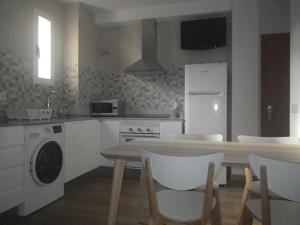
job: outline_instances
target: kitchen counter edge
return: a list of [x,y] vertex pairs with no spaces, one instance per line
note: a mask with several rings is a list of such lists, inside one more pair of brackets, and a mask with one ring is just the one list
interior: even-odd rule
[[59,123],[72,122],[88,120],[137,120],[141,120],[162,121],[183,121],[182,119],[176,118],[147,118],[137,117],[139,118],[131,117],[91,117],[85,116],[87,117],[77,116],[71,117],[56,118],[49,120],[36,120],[32,121],[26,120],[16,120],[0,121],[0,127],[24,126],[32,126],[37,125],[52,124]]

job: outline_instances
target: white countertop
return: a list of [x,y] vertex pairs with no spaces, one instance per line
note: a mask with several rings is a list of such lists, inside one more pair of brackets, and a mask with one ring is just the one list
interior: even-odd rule
[[99,119],[100,120],[149,120],[154,121],[152,120],[159,121],[182,121],[182,120],[178,118],[158,117],[160,116],[154,117],[148,117],[148,115],[144,117],[141,115],[137,116],[139,117],[130,116],[110,117],[102,117],[82,116],[68,116],[56,118],[54,118],[50,120],[32,120],[34,121],[28,120],[0,120],[0,127],[21,126],[25,126],[40,125],[47,124],[60,123],[76,121],[91,120]]

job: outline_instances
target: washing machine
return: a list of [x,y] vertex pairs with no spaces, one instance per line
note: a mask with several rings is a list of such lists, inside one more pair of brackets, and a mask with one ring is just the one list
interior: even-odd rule
[[19,215],[24,216],[28,215],[58,199],[64,195],[64,128],[63,124],[47,124],[43,125],[40,125],[24,127],[25,139],[25,153],[24,176],[25,199],[23,204],[19,208]]

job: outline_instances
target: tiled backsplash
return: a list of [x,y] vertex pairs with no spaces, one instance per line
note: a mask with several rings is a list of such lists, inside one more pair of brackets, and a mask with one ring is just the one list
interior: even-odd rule
[[125,100],[128,113],[168,113],[175,99],[180,105],[179,110],[182,110],[184,94],[184,74],[182,70],[178,69],[168,69],[166,74],[145,74],[137,76],[126,74],[122,72],[105,72],[81,65],[78,70],[76,65],[74,68],[56,68],[55,77],[55,83],[54,87],[43,85],[33,83],[33,77],[28,63],[22,57],[15,53],[4,49],[0,49],[0,91],[7,91],[7,102],[0,101],[0,109],[9,108],[25,109],[26,108],[42,108],[46,106],[46,95],[49,90],[55,90],[58,94],[52,97],[56,110],[65,105],[69,106],[73,114],[87,114],[89,110],[89,102],[93,99],[113,99],[115,98]]
[[57,95],[53,95],[51,100],[56,111],[64,105],[69,105],[75,108],[78,98],[78,94],[72,85],[72,77],[77,76],[77,72],[72,69],[64,68],[56,68],[55,73],[55,83],[53,87],[39,84],[34,84],[32,74],[29,63],[17,54],[11,51],[3,49],[0,49],[0,91],[6,91],[7,95],[7,101],[0,101],[0,109],[9,108],[15,109],[38,108],[45,108],[47,101],[47,93],[51,90],[55,90]]
[[83,108],[87,108],[90,99],[100,98],[103,99],[120,99],[126,101],[126,111],[131,114],[140,113],[160,113],[158,114],[168,113],[174,101],[178,102],[180,106],[179,110],[182,110],[184,91],[184,75],[182,70],[170,70],[165,74],[146,73],[142,75],[132,75],[121,72],[109,72],[93,71],[92,69],[81,66],[79,71],[80,77],[79,81],[81,105]]

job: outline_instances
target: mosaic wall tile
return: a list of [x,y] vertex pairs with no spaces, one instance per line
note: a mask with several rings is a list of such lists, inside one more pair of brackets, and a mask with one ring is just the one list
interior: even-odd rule
[[3,90],[7,92],[7,101],[0,101],[0,109],[10,108],[13,109],[40,108],[45,108],[47,101],[47,93],[51,90],[56,91],[56,94],[51,97],[52,104],[56,112],[64,105],[75,105],[78,98],[78,94],[72,86],[70,86],[70,77],[77,76],[72,69],[64,68],[56,68],[55,75],[55,82],[54,86],[43,85],[34,83],[32,73],[27,66],[29,63],[24,61],[20,56],[13,52],[5,49],[0,49],[0,90]]
[[94,99],[120,99],[126,102],[126,109],[127,113],[152,112],[167,113],[175,100],[180,104],[179,110],[181,111],[183,107],[184,93],[184,74],[182,70],[173,68],[167,70],[165,74],[156,74],[152,73],[137,75],[136,76],[117,71],[107,72],[97,70],[83,65],[77,66],[56,68],[55,75],[55,83],[53,87],[45,85],[34,84],[32,73],[30,70],[29,62],[24,61],[18,54],[8,50],[0,49],[0,90],[6,90],[8,100],[0,103],[0,110],[6,108],[22,109],[29,108],[46,108],[47,94],[50,90],[55,90],[57,94],[52,96],[52,102],[56,112],[63,106],[69,106],[72,113],[77,114],[89,114],[89,102]]
[[132,75],[121,72],[103,72],[91,69],[91,68],[80,66],[79,73],[79,84],[80,102],[82,108],[87,107],[91,99],[119,99],[126,102],[126,109],[127,113],[135,113],[151,111],[152,112],[168,113],[175,100],[180,104],[179,110],[183,110],[184,90],[184,74],[182,70],[169,70],[164,74],[146,73],[139,75]]

